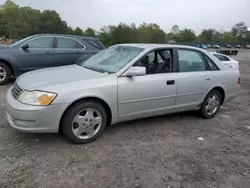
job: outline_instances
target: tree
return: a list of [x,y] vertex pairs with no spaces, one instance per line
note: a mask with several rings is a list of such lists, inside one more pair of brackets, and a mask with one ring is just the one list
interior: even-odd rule
[[73,32],[74,36],[75,35],[83,36],[84,34],[83,30],[81,28],[77,27]]
[[95,30],[91,28],[87,28],[84,32],[84,35],[87,36],[92,37],[96,37],[96,31]]
[[13,38],[14,38],[20,33],[22,33],[25,28],[26,23],[21,24],[23,23],[20,21],[23,21],[21,17],[19,17],[19,6],[10,0],[8,0],[4,3],[6,4],[1,5],[0,9],[2,16],[2,20],[0,21],[4,23],[4,25],[6,36],[6,37]]
[[138,29],[138,42],[142,42],[157,43],[165,43],[166,41],[166,36],[165,32],[161,29],[159,25],[151,23],[150,24],[144,23],[140,25]]
[[171,33],[176,34],[178,34],[180,31],[180,29],[178,25],[174,25],[171,29]]
[[204,31],[203,29],[201,33],[198,37],[200,42],[212,42],[214,39],[214,35],[215,33],[213,29],[204,29]]
[[59,33],[57,34],[66,33],[68,31],[68,27],[65,21],[62,21],[60,15],[55,11],[54,11],[47,10],[43,11],[40,17],[40,32],[43,33]]
[[183,43],[188,42],[192,42],[196,41],[196,36],[193,30],[189,29],[183,29],[185,30],[181,30],[178,37],[178,41],[181,42],[185,42]]
[[240,41],[243,41],[248,35],[248,31],[249,33],[247,25],[243,22],[240,22],[236,24],[232,29],[233,36]]
[[236,38],[235,38],[233,33],[229,31],[225,31],[227,32],[223,32],[221,35],[220,43],[221,42],[227,42],[225,43],[231,42],[235,42],[236,40]]

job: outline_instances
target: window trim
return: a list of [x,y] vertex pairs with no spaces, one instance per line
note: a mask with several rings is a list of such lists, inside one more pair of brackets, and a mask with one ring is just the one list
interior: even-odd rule
[[[209,64],[208,66],[208,63],[204,57],[203,53],[204,55],[204,53],[198,50],[189,48],[181,48],[177,47],[176,49],[175,47],[176,52],[177,60],[176,58],[177,62],[176,60],[177,68],[177,72],[182,73],[200,72],[204,72],[209,71],[208,68]],[[193,51],[199,53],[204,61],[205,65],[205,71],[196,71],[184,72],[180,72],[179,65],[180,61],[179,63],[179,55],[178,50],[184,50]]]
[[[94,39],[82,39],[83,41],[96,48],[100,50],[106,49],[105,48],[105,47],[101,42],[100,40],[93,38]],[[101,49],[97,46],[94,45],[90,43],[90,40],[92,41],[99,42],[102,47],[102,49]]]
[[[202,52],[201,52],[205,61],[206,61],[207,66],[208,70],[206,71],[220,71],[219,67],[215,64],[217,63],[214,63],[214,61],[204,53]],[[207,59],[211,61],[209,62],[213,62],[211,63],[218,69],[216,70],[212,70],[208,67],[210,67],[208,62]]]
[[176,68],[176,64],[175,61],[176,63],[174,48],[168,47],[159,47],[161,48],[156,48],[149,51],[148,51],[141,56],[137,61],[133,63],[130,67],[132,67],[139,61],[145,57],[146,55],[151,53],[154,52],[154,53],[161,50],[170,50],[172,54],[171,53],[172,57],[172,61],[171,64],[172,62],[171,70],[170,72],[162,73],[156,73],[150,74],[146,74],[146,76],[149,75],[162,74],[166,74],[173,73],[177,72]]
[[[55,51],[56,49],[65,50],[85,50],[86,48],[86,47],[83,43],[76,39],[71,37],[63,36],[55,36]],[[80,44],[83,48],[73,48],[75,49],[71,48],[58,48],[58,38],[61,38],[70,39],[74,40]]]
[[55,47],[55,36],[37,36],[39,37],[35,37],[23,43],[19,48],[20,49],[22,49],[22,46],[34,40],[41,38],[53,38],[52,44],[52,48],[29,48],[32,49],[54,49]]

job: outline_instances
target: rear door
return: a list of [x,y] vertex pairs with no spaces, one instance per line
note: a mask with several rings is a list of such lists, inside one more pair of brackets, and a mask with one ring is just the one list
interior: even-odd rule
[[178,65],[179,72],[177,73],[178,81],[177,93],[176,102],[176,112],[184,111],[196,108],[204,99],[204,97],[209,90],[210,90],[213,79],[211,71],[207,71],[207,64],[201,52],[191,49],[177,49],[179,64]]
[[59,36],[61,37],[56,37],[56,41],[55,56],[55,64],[60,66],[61,65],[67,65],[74,64],[78,58],[82,56],[85,52],[85,46],[79,41],[73,38],[67,37],[63,37]]
[[[42,36],[30,40],[24,43],[19,49],[17,56],[20,68],[20,73],[22,73],[33,70],[54,66],[55,54],[54,46],[54,42],[55,38],[52,36]],[[29,48],[23,49],[21,47],[26,44],[30,45],[29,46]]]

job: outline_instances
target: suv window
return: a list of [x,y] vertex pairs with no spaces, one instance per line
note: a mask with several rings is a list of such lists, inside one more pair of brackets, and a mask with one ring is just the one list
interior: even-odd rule
[[212,54],[221,61],[230,61],[229,58],[228,58],[225,56],[217,54]]
[[57,38],[57,48],[72,49],[82,49],[83,47],[80,43],[73,39],[67,38]]
[[197,51],[185,49],[180,49],[178,50],[179,62],[179,71],[182,72],[191,72],[202,71],[206,71],[206,63],[203,57],[202,58],[202,54]]
[[32,40],[26,44],[30,45],[29,46],[29,48],[53,48],[53,37],[42,37],[40,38],[39,38]]
[[166,49],[168,50],[159,50],[151,52],[147,54],[143,57],[136,63],[132,66],[142,66],[146,68],[146,74],[166,73],[168,73],[172,71],[172,50]]

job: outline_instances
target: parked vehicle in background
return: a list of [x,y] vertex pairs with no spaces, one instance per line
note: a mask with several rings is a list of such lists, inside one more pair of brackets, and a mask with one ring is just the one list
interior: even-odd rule
[[34,71],[21,75],[16,81],[13,87],[8,90],[6,103],[8,123],[17,130],[28,132],[49,133],[61,132],[71,141],[78,144],[90,142],[99,137],[107,125],[130,120],[192,110],[197,110],[203,118],[212,118],[219,110],[221,105],[237,97],[240,87],[239,69],[233,69],[225,65],[210,53],[205,50],[189,46],[156,44],[118,44],[110,47],[94,55],[82,64],[65,66]]
[[208,48],[205,44],[201,44],[200,47],[203,49],[207,49]]
[[224,47],[228,48],[232,48],[233,47],[229,44],[225,44],[227,45]]
[[209,44],[206,46],[209,48],[213,47]]
[[99,40],[95,38],[81,36],[67,35],[41,34],[27,37],[11,45],[3,47],[0,51],[0,85],[8,83],[13,76],[15,77],[20,75],[23,73],[34,70],[48,67],[52,67],[73,64],[88,58],[105,48]]
[[241,48],[241,45],[236,45],[236,48]]
[[215,44],[211,46],[214,47],[212,48],[218,49],[221,47],[217,44]]
[[230,67],[239,69],[239,62],[236,60],[224,54],[212,52],[211,53],[222,62],[225,64],[230,66]]
[[250,45],[246,45],[245,48],[246,49],[250,49]]

